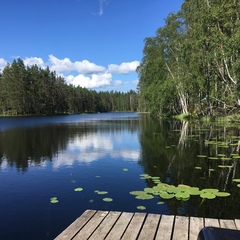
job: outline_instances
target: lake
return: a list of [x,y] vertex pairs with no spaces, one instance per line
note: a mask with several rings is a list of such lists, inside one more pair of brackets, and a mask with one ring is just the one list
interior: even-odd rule
[[240,128],[236,126],[215,126],[211,124],[192,123],[188,122],[153,120],[149,115],[133,113],[99,113],[100,114],[54,116],[46,117],[12,117],[0,118],[0,213],[1,217],[0,232],[0,239],[37,239],[41,240],[54,238],[87,209],[136,212],[141,211],[153,213],[220,218],[240,218],[240,171],[239,166]]

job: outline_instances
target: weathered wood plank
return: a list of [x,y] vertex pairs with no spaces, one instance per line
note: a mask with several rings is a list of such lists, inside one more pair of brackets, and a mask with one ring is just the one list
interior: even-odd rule
[[240,229],[240,219],[236,219],[234,220],[235,222],[236,227],[239,231]]
[[149,240],[154,239],[156,231],[157,231],[158,224],[160,219],[160,215],[156,214],[148,214],[141,231],[139,236],[138,239],[139,240],[144,240],[148,239]]
[[97,211],[93,218],[90,219],[87,223],[77,234],[74,238],[74,240],[79,240],[88,239],[88,238],[95,230],[98,226],[103,220],[107,215],[110,212],[106,211]]
[[197,237],[199,233],[204,226],[204,222],[203,218],[191,217],[190,218],[189,234],[189,240],[196,240],[196,235]]
[[180,216],[176,216],[175,219],[173,234],[172,240],[188,240],[188,232],[189,222],[189,218],[187,217]]
[[135,213],[133,217],[124,234],[122,238],[122,240],[138,239],[137,238],[137,237],[143,224],[144,220],[146,216],[146,213]]
[[219,220],[220,222],[221,229],[222,228],[236,229],[236,224],[235,226],[234,220],[232,220],[221,219]]
[[204,226],[207,227],[220,227],[219,222],[219,220],[217,219],[209,218],[205,218],[204,221]]
[[113,227],[110,232],[105,239],[107,240],[120,239],[128,225],[131,220],[133,216],[133,213],[125,212],[123,212],[116,223]]
[[83,226],[89,221],[96,212],[95,210],[87,210],[79,217],[70,225],[61,233],[54,239],[57,240],[67,240],[71,239],[76,235],[78,231],[80,231]]
[[136,213],[123,212],[87,210],[78,218],[61,233],[54,240],[83,240],[87,239],[92,240],[104,240],[102,239],[111,240],[115,239],[130,240],[156,239],[159,240],[196,240],[201,229],[208,226],[235,229],[240,230],[240,219],[231,220],[223,219],[204,218],[175,216],[162,215],[158,214]]
[[121,213],[122,212],[115,212],[113,211],[108,214],[98,227],[90,237],[89,240],[96,240],[96,239],[100,240],[104,239],[109,232],[110,230],[116,222],[119,217]]
[[156,239],[159,240],[170,240],[172,235],[174,219],[174,216],[170,215],[171,216],[166,215],[162,215],[161,217],[159,226],[157,232]]

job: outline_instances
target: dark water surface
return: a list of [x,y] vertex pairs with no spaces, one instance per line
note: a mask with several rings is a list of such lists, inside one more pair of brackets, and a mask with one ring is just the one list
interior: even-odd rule
[[[41,240],[54,238],[72,222],[87,209],[122,211],[140,211],[136,207],[141,205],[146,207],[146,212],[154,213],[221,218],[240,218],[240,189],[237,182],[233,182],[233,178],[240,178],[239,161],[238,157],[239,127],[214,127],[210,125],[204,126],[176,121],[168,122],[152,120],[149,116],[133,113],[102,113],[100,114],[41,117],[0,118],[0,214],[1,218],[0,231],[0,239],[37,239]],[[142,173],[160,177],[161,182],[175,185],[184,184],[201,188],[214,188],[231,193],[230,197],[217,197],[211,200],[204,200],[199,196],[193,196],[187,201],[180,201],[175,198],[169,200],[161,199],[158,195],[150,200],[140,200],[129,194],[130,191],[139,190],[156,185],[151,179],[140,179]],[[106,195],[98,195],[95,190],[108,191]],[[58,203],[50,203],[51,197],[57,197]],[[103,202],[104,197],[112,198],[113,202]],[[208,140],[219,142],[216,144],[206,144]],[[81,192],[74,191],[75,188],[84,188]],[[197,165],[203,169],[196,169]],[[164,204],[157,204],[160,200]],[[217,156],[215,160],[210,159]]]

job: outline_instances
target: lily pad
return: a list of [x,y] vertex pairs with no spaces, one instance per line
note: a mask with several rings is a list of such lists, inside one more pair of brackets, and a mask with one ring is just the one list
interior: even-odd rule
[[75,188],[74,191],[79,192],[83,190],[83,188],[79,187],[80,188]]
[[200,170],[203,168],[199,166],[196,166],[195,169]]
[[123,168],[123,170],[124,172],[128,172],[128,169],[127,168]]
[[145,210],[147,208],[143,206],[137,206],[137,209],[141,210]]
[[185,192],[180,192],[175,195],[176,199],[181,200],[188,200],[190,197],[189,193]]
[[100,195],[108,194],[108,192],[106,191],[97,191],[96,193]]
[[160,192],[160,197],[163,199],[172,199],[175,195],[176,194],[171,194],[167,192],[162,192],[161,194]]
[[165,203],[161,201],[156,204],[161,205]]
[[114,200],[111,198],[103,198],[103,201],[108,202],[112,202]]
[[56,198],[58,197],[54,197],[50,198],[50,203],[54,203],[52,204],[57,203],[60,201]]
[[213,160],[218,160],[220,158],[216,157],[208,157],[208,159]]
[[218,197],[225,197],[230,196],[230,193],[226,192],[218,192],[214,194]]
[[206,189],[205,189],[200,190],[204,193],[210,193],[215,194],[220,191],[218,189],[214,189],[208,188]]
[[204,192],[206,193],[202,193],[200,196],[201,198],[208,199],[212,199],[216,198],[216,195],[215,194],[208,192]]
[[197,155],[198,158],[206,158],[208,156],[204,155]]
[[146,194],[146,192],[142,191],[131,191],[130,194],[133,195],[137,195]]
[[240,179],[233,179],[233,182],[240,182]]
[[149,200],[154,198],[154,196],[146,193],[146,194],[137,195],[135,198],[137,199],[144,200]]

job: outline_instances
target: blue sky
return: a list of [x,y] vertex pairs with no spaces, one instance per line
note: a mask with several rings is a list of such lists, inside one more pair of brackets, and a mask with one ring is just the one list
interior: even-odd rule
[[19,57],[24,61],[26,65],[36,64],[43,68],[47,66],[65,78],[66,82],[92,89],[104,91],[123,91],[136,90],[138,80],[138,76],[135,70],[141,61],[144,44],[144,38],[154,36],[157,29],[164,25],[164,20],[170,12],[177,12],[180,8],[184,0],[63,0],[42,0],[38,1],[32,0],[2,0],[0,10],[1,33],[0,42],[0,69],[3,69],[7,62],[12,63],[13,59]]

